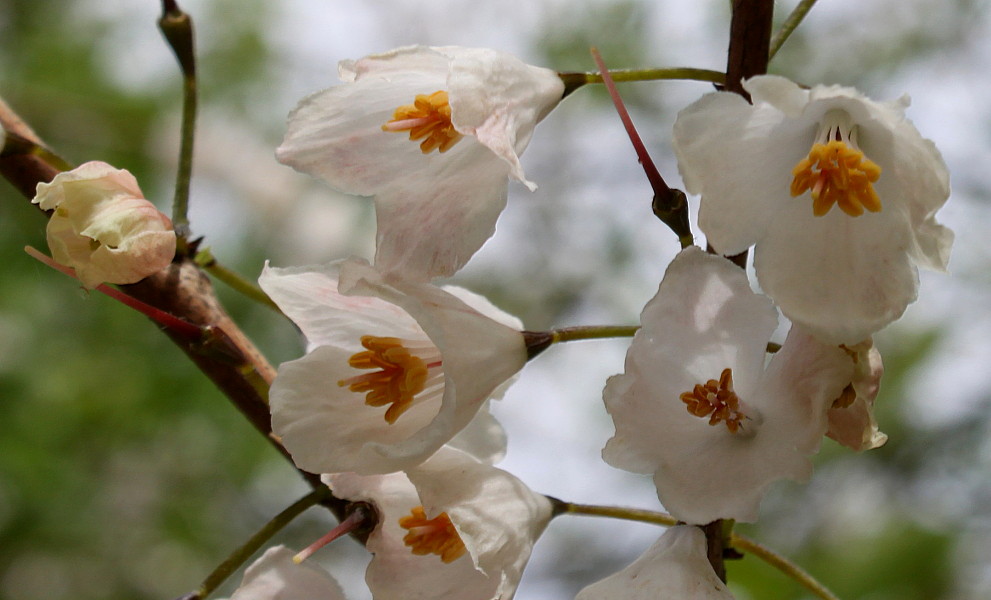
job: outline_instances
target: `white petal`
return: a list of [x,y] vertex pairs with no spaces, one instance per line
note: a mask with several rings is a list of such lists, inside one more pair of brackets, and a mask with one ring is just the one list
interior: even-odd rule
[[576,600],[648,600],[663,599],[706,600],[732,600],[733,596],[714,572],[706,556],[706,542],[702,531],[692,526],[677,526],[667,530],[660,539],[625,569],[585,588],[576,596]]
[[338,583],[331,576],[321,569],[314,567],[309,563],[295,564],[292,560],[294,552],[283,546],[277,546],[268,549],[260,558],[247,568],[241,584],[229,600],[344,600],[345,597]]
[[373,195],[385,188],[404,181],[410,181],[411,176],[430,168],[434,157],[421,153],[418,142],[409,141],[407,132],[384,132],[380,127],[392,119],[397,108],[413,103],[417,94],[429,94],[444,88],[446,71],[427,77],[418,72],[398,73],[387,79],[371,78],[317,92],[303,99],[289,116],[287,134],[275,154],[279,161],[301,171],[321,178],[334,188],[347,193],[359,195]]
[[430,279],[452,275],[463,266],[494,232],[497,219],[506,205],[508,165],[472,139],[467,137],[439,158],[376,195],[377,237],[375,263],[381,270],[394,272],[408,278]]
[[754,104],[765,102],[772,105],[789,117],[794,118],[799,117],[805,109],[810,100],[810,92],[784,77],[772,75],[762,75],[753,77],[743,82],[744,89],[751,94]]
[[[669,448],[655,475],[659,499],[672,514],[685,522],[701,524],[720,518],[730,518],[745,522],[756,522],[762,497],[773,482],[785,478],[803,482],[811,475],[812,467],[808,457],[817,451],[827,426],[826,411],[852,375],[852,365],[842,350],[824,345],[808,334],[793,328],[781,350],[773,358],[758,389],[752,397],[740,397],[758,411],[760,420],[751,436],[730,433],[721,425],[712,428],[705,420],[695,418],[695,435],[679,432],[672,427],[657,433],[666,436]],[[706,438],[700,438],[699,428],[708,429]]]
[[528,65],[508,54],[488,49],[442,49],[452,57],[448,86],[452,111],[452,123],[459,132],[473,136],[509,165],[511,175],[528,186],[532,190],[537,187],[525,178],[518,156],[527,147],[535,126],[563,97],[564,85],[557,73],[551,70]]
[[899,317],[917,296],[918,276],[916,268],[906,253],[905,221],[894,212],[868,213],[854,219],[836,209],[821,217],[813,217],[806,198],[795,198],[793,204],[781,207],[776,218],[768,224],[767,235],[755,249],[754,264],[761,287],[774,300],[789,319],[806,327],[827,343],[855,345]]
[[496,418],[490,413],[488,403],[486,403],[466,427],[446,444],[451,447],[462,451],[487,464],[494,464],[502,460],[505,456],[507,445],[507,438],[505,430]]
[[346,296],[337,291],[340,266],[345,261],[336,261],[328,264],[286,268],[271,268],[267,262],[259,279],[259,285],[276,303],[282,312],[298,326],[307,339],[309,349],[324,345],[330,345],[356,352],[362,350],[359,339],[361,335],[410,339],[426,339],[426,335],[406,311],[392,303],[374,297]]
[[416,402],[391,425],[384,420],[385,407],[376,408],[365,405],[365,396],[338,385],[339,381],[354,376],[355,370],[347,365],[351,351],[331,346],[320,346],[302,358],[282,364],[270,392],[273,431],[279,436],[299,468],[316,473],[355,471],[368,473],[394,471],[416,464],[435,451],[434,440],[418,434],[438,418],[439,402]]
[[689,192],[702,195],[698,225],[706,235],[707,240],[719,254],[732,255],[741,252],[760,240],[782,194],[787,198],[793,164],[806,155],[815,129],[814,125],[799,127],[786,121],[782,113],[765,104],[754,108],[737,94],[719,92],[707,95],[680,112],[674,126],[674,148],[678,157],[679,169]]

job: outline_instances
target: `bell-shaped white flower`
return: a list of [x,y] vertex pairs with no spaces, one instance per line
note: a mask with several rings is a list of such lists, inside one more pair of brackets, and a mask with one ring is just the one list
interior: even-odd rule
[[713,570],[707,558],[705,536],[698,527],[682,525],[670,528],[646,551],[625,569],[585,588],[576,596],[576,600],[654,600],[658,599],[709,600],[733,600],[733,596]]
[[344,600],[345,597],[338,583],[322,569],[306,563],[297,565],[293,560],[294,552],[283,546],[268,548],[264,554],[247,568],[241,584],[229,600]]
[[318,176],[345,193],[375,197],[378,228],[375,265],[385,271],[401,271],[405,277],[423,279],[451,275],[466,263],[492,234],[507,197],[507,176],[535,188],[525,177],[518,156],[527,147],[536,124],[563,98],[564,84],[554,71],[525,64],[511,55],[489,49],[411,46],[353,61],[342,61],[338,67],[343,84],[308,96],[290,115],[286,137],[277,151],[278,160],[300,171]]
[[460,450],[444,447],[422,464],[404,473],[363,476],[352,473],[325,475],[324,479],[338,498],[372,503],[380,520],[367,539],[366,548],[374,554],[366,572],[366,581],[375,600],[509,600],[513,596],[533,546],[551,518],[552,508],[547,498],[532,491],[513,475],[480,461]]
[[125,284],[137,282],[169,265],[175,255],[176,239],[170,219],[159,211],[145,198],[132,174],[102,162],[93,161],[59,174],[49,183],[39,183],[33,202],[46,210],[54,210],[47,225],[47,240],[54,260],[60,264],[74,268],[79,279],[86,288],[94,288],[102,283]]
[[728,256],[754,246],[754,265],[761,287],[793,322],[803,325],[824,341],[835,344],[857,344],[897,318],[917,296],[918,266],[945,271],[953,238],[952,232],[936,222],[934,215],[949,197],[948,171],[937,149],[903,115],[909,101],[875,102],[850,87],[817,86],[807,90],[779,76],[756,76],[743,84],[753,98],[753,106],[736,93],[711,93],[680,112],[674,128],[674,144],[687,191],[702,195],[699,223],[713,249]]
[[853,379],[833,403],[827,414],[829,425],[826,435],[841,444],[857,451],[862,451],[877,448],[885,444],[888,436],[880,431],[873,413],[874,402],[880,389],[880,381],[884,370],[880,352],[873,344],[873,339],[868,339],[860,344],[849,347],[844,347],[854,364]]
[[602,394],[617,431],[604,448],[602,457],[611,465],[634,472],[653,475],[660,501],[673,516],[688,523],[704,524],[723,517],[749,522],[755,522],[763,493],[774,480],[785,478],[804,480],[812,473],[809,456],[817,451],[827,427],[826,411],[852,377],[852,363],[842,349],[825,345],[796,327],[765,369],[766,346],[777,323],[777,314],[770,300],[753,292],[744,272],[725,259],[692,247],[681,252],[669,267],[655,297],[647,303],[641,316],[641,325],[626,356],[625,373],[610,378]]
[[[459,288],[439,288],[428,283],[407,281],[394,275],[383,274],[362,261],[351,259],[323,266],[281,269],[266,267],[258,282],[306,337],[308,345],[306,356],[281,365],[270,393],[273,429],[300,468],[316,473],[355,472],[365,474],[386,473],[410,468],[422,462],[469,424],[489,398],[500,394],[504,385],[528,360],[520,322],[495,308],[486,299]],[[482,428],[499,429],[488,414]]]

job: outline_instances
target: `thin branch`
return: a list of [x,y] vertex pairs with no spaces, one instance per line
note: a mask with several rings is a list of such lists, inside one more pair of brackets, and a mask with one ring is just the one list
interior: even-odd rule
[[817,0],[801,0],[794,10],[790,14],[771,40],[769,50],[769,61],[773,58],[781,47],[803,20],[814,5]]
[[183,96],[180,151],[173,206],[173,223],[177,236],[177,252],[184,255],[187,250],[187,239],[190,233],[188,212],[197,108],[197,89],[194,32],[191,17],[180,9],[174,0],[163,0],[163,14],[159,21],[159,27],[178,60],[183,76]]

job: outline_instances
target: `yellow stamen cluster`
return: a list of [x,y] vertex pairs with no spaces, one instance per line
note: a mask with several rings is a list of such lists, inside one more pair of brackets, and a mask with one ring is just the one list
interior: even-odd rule
[[811,190],[813,201],[813,214],[818,217],[827,214],[835,203],[846,214],[854,217],[862,215],[864,211],[877,212],[881,211],[881,202],[872,184],[880,178],[881,167],[865,158],[863,153],[841,140],[834,139],[825,144],[815,143],[807,157],[803,159],[792,169],[793,179],[790,190],[793,198]]
[[411,509],[411,515],[403,517],[399,520],[399,525],[408,531],[403,540],[405,544],[410,547],[413,554],[417,555],[438,554],[444,563],[450,563],[462,556],[466,552],[466,548],[456,529],[447,514],[443,512],[433,519],[427,519],[422,505]]
[[738,397],[733,390],[732,373],[731,369],[727,368],[722,371],[718,381],[711,379],[704,384],[696,384],[693,390],[680,394],[680,399],[684,402],[689,413],[697,417],[709,417],[709,425],[716,425],[722,421],[731,433],[737,433],[741,426],[741,421],[747,418],[740,410]]
[[454,146],[464,136],[457,132],[451,121],[451,109],[446,91],[438,91],[431,94],[416,95],[414,104],[401,106],[394,112],[393,119],[382,126],[383,131],[397,132],[402,131],[409,131],[409,139],[413,141],[423,139],[420,145],[421,151],[426,154],[436,149],[442,153]]
[[379,369],[378,371],[338,381],[340,387],[348,386],[351,391],[366,394],[365,404],[377,407],[391,405],[383,416],[390,425],[411,406],[414,396],[423,390],[428,374],[428,365],[420,358],[409,351],[398,338],[365,335],[361,337],[361,345],[368,350],[353,354],[348,361],[350,366],[359,369]]

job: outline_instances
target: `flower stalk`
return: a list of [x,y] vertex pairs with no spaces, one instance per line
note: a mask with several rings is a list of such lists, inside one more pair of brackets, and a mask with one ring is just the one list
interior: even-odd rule
[[771,40],[768,55],[768,60],[771,60],[816,3],[816,0],[801,0],[794,10],[789,15],[778,31],[774,35]]
[[188,216],[188,206],[191,180],[197,108],[197,88],[193,25],[191,17],[180,9],[174,0],[163,0],[163,14],[158,23],[163,35],[175,54],[183,74],[183,98],[180,151],[173,206],[172,220],[177,236],[177,253],[184,255],[188,249],[187,241],[190,231]]
[[[801,585],[822,600],[839,600],[829,589],[801,568],[783,556],[764,546],[744,536],[731,532],[728,537],[729,545],[727,551],[731,549],[749,553],[762,560],[769,565],[777,569]],[[602,517],[647,523],[669,527],[677,525],[679,521],[670,515],[662,512],[623,507],[582,504],[568,502],[548,496],[552,503],[554,517],[565,514]],[[719,535],[724,534],[720,530]]]
[[277,312],[281,312],[277,305],[256,285],[241,275],[219,263],[214,256],[210,248],[205,247],[198,250],[193,261],[201,268],[239,293]]
[[602,326],[576,326],[543,331],[524,331],[523,334],[528,354],[528,360],[534,358],[555,343],[582,340],[627,337],[632,337],[640,327],[636,325],[631,326],[617,325],[606,325]]
[[279,531],[306,510],[331,496],[329,488],[319,487],[301,498],[285,509],[268,522],[260,529],[243,545],[237,549],[212,572],[207,576],[197,590],[181,597],[181,600],[202,600],[211,594],[235,572],[255,553]]
[[[667,68],[632,69],[610,70],[608,74],[616,82],[654,81],[665,80],[684,80],[705,82],[721,84],[725,81],[725,74],[718,71],[706,69],[681,67]],[[565,96],[577,89],[587,84],[601,84],[605,82],[602,72],[564,72],[558,74],[565,84]]]
[[637,131],[616,87],[613,79],[597,49],[593,47],[591,53],[602,74],[601,75],[630,139],[654,193],[652,208],[655,215],[677,235],[682,248],[692,245],[694,240],[690,225],[687,198],[682,191],[670,188],[661,176]]

